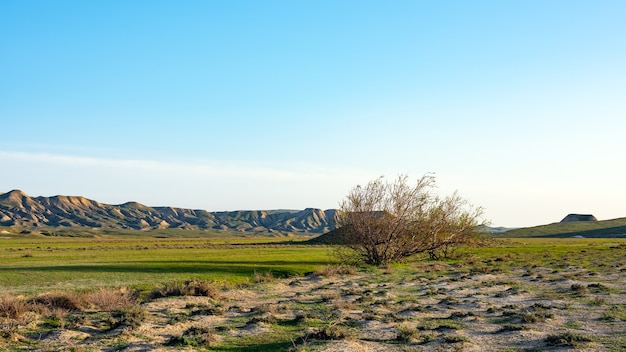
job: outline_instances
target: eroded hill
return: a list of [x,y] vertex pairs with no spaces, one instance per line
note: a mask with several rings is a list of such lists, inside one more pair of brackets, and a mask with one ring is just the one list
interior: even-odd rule
[[13,226],[27,229],[45,227],[75,227],[146,230],[172,228],[199,230],[215,230],[257,233],[270,232],[305,233],[319,234],[328,232],[335,228],[336,209],[326,210],[310,208],[300,211],[285,211],[287,210],[210,212],[201,210],[167,207],[151,207],[135,202],[129,202],[118,205],[105,204],[78,196],[31,197],[18,189],[0,195],[0,226]]

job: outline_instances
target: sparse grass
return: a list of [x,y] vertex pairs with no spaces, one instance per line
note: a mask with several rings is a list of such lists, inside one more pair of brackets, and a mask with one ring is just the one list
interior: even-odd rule
[[314,275],[320,276],[331,277],[341,275],[353,275],[356,273],[356,269],[354,266],[343,264],[339,264],[335,265],[327,265],[315,271]]
[[113,320],[111,328],[116,328],[122,326],[127,328],[132,329],[139,327],[146,317],[146,311],[141,307],[137,305],[127,307],[111,312]]
[[600,319],[606,321],[626,321],[626,305],[622,304],[623,305],[614,305],[607,309],[603,312]]
[[550,335],[546,337],[545,342],[550,346],[556,346],[577,347],[582,345],[593,340],[589,337],[584,335],[568,332],[565,333]]
[[583,326],[582,325],[580,322],[572,321],[570,322],[566,322],[568,323],[563,324],[564,327],[572,329],[579,329]]
[[500,333],[514,331],[519,331],[530,330],[530,327],[526,325],[522,324],[505,324],[495,333]]
[[218,336],[215,332],[208,328],[204,327],[193,326],[184,331],[181,336],[174,336],[164,343],[165,346],[188,346],[192,347],[209,346],[213,345],[218,340]]
[[447,343],[456,343],[471,342],[471,339],[468,337],[463,335],[453,334],[449,334],[444,336],[444,341]]
[[451,319],[439,318],[432,318],[428,319],[424,319],[422,323],[418,325],[418,329],[423,330],[458,330],[463,328],[463,324],[457,321]]
[[406,344],[411,343],[417,340],[421,335],[420,330],[414,327],[412,327],[405,325],[400,325],[397,327],[398,333],[396,339],[397,340],[401,342]]

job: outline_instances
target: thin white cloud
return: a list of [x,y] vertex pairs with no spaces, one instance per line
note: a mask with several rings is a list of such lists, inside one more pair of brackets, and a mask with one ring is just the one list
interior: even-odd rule
[[15,172],[0,174],[0,192],[15,189],[21,189],[29,194],[50,196],[59,194],[84,196],[105,203],[116,204],[131,200],[150,205],[169,205],[179,207],[216,210],[293,208],[298,209],[307,207],[334,208],[347,191],[357,183],[367,181],[372,175],[347,168],[337,168],[294,163],[263,165],[253,162],[233,162],[209,160],[160,161],[154,160],[100,158],[39,152],[0,151],[0,165]]
[[334,178],[338,177],[342,179],[351,178],[356,171],[344,170],[331,170],[325,167],[301,164],[296,164],[274,167],[263,167],[253,163],[198,160],[182,162],[176,162],[134,159],[114,159],[91,157],[43,153],[0,151],[0,160],[8,161],[55,165],[68,167],[89,168],[104,168],[109,170],[114,169],[122,171],[163,172],[167,173],[174,172],[188,175],[248,178],[257,178],[279,180],[310,180]]

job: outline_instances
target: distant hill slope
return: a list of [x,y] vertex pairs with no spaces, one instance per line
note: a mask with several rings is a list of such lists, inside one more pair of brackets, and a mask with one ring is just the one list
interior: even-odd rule
[[560,238],[580,236],[587,238],[611,238],[626,237],[626,218],[617,218],[617,219],[598,221],[582,221],[564,222],[532,227],[515,229],[501,233],[496,237],[549,237]]
[[287,210],[214,212],[170,207],[151,207],[135,202],[130,202],[119,205],[110,205],[77,196],[31,197],[18,189],[0,195],[0,226],[8,226],[29,229],[47,227],[126,229],[147,230],[170,228],[197,230],[210,230],[258,233],[268,232],[307,233],[319,234],[328,232],[335,228],[336,209],[324,210],[309,208],[301,211]]

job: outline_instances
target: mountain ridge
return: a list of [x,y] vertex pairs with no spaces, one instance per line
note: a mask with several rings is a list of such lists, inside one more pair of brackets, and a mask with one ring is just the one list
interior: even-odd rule
[[27,229],[50,227],[79,228],[130,229],[146,231],[169,228],[234,232],[263,233],[280,232],[302,234],[321,234],[333,230],[336,222],[337,210],[333,209],[324,210],[310,207],[300,211],[292,210],[245,210],[210,212],[205,210],[160,206],[153,207],[132,201],[116,205],[106,204],[80,196],[71,196],[31,197],[20,190],[14,190],[0,194],[0,226],[17,227]]

